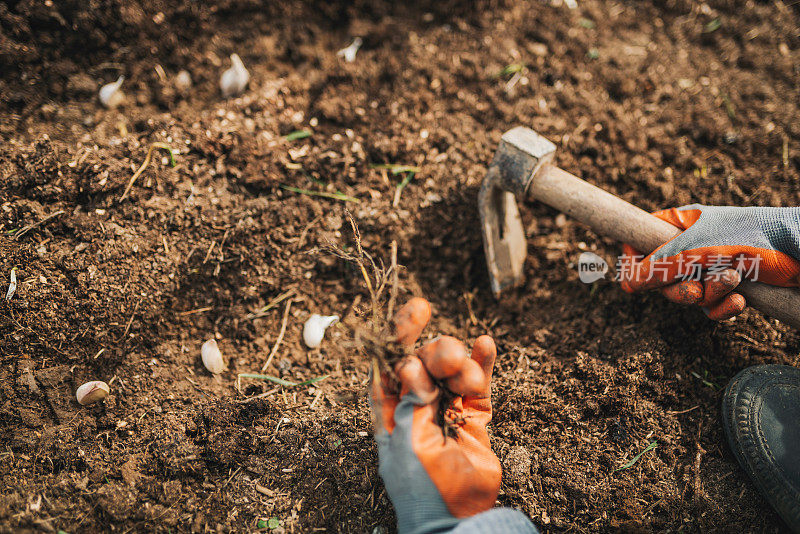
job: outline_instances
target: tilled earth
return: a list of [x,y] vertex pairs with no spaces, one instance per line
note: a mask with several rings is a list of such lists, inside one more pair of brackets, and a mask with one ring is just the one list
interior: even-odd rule
[[[693,203],[784,206],[800,204],[800,4],[789,2],[659,0],[650,2],[578,0],[576,10],[558,1],[289,2],[264,5],[253,0],[23,1],[0,4],[0,287],[4,296],[12,267],[19,282],[14,297],[0,304],[0,531],[393,532],[394,514],[379,478],[366,396],[368,360],[352,347],[349,327],[333,326],[319,350],[306,350],[299,334],[309,313],[340,314],[348,326],[368,319],[368,296],[359,270],[323,249],[330,244],[352,251],[353,241],[346,210],[354,214],[366,251],[388,264],[391,241],[399,243],[401,301],[414,293],[431,299],[436,313],[428,334],[447,333],[471,342],[483,332],[494,335],[500,348],[494,390],[493,446],[505,466],[500,504],[519,508],[546,531],[674,531],[777,532],[785,528],[736,465],[718,420],[722,387],[743,367],[761,363],[800,365],[799,334],[751,310],[732,323],[717,324],[653,295],[626,295],[612,281],[580,284],[574,264],[581,251],[593,250],[613,263],[619,247],[540,204],[523,207],[530,242],[526,284],[496,300],[490,295],[476,212],[476,192],[502,132],[515,125],[532,126],[558,144],[558,164],[648,210]],[[222,99],[217,83],[231,53],[240,54],[252,77],[241,97]],[[238,373],[259,372],[277,340],[288,300],[287,331],[266,373],[296,382],[328,375],[322,382],[296,388],[237,378]],[[90,378],[108,381],[113,392],[104,404],[83,408],[73,399],[76,387]],[[217,379],[200,364],[200,344],[216,336],[229,368]],[[126,99],[120,108],[105,110],[97,100],[98,88],[122,75]],[[160,149],[122,202],[122,192],[155,141],[172,147],[176,165]],[[375,167],[382,164],[419,167],[395,203],[397,187],[409,174]],[[336,54],[357,36],[364,44],[351,64]],[[185,68],[194,84],[181,92],[173,80]],[[356,199],[340,200],[292,192],[286,186]],[[273,298],[290,296],[261,314]]]

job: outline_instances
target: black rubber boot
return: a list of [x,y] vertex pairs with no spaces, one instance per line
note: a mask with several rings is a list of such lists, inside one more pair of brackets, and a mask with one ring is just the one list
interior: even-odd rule
[[726,388],[722,408],[723,422],[728,441],[740,464],[766,499],[794,532],[800,533],[800,369],[781,365],[762,365],[745,369],[733,378]]

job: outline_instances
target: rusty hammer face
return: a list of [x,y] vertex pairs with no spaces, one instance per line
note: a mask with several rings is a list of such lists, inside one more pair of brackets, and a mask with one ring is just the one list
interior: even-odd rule
[[484,246],[492,290],[496,296],[505,288],[519,284],[523,277],[523,267],[527,252],[526,237],[516,202],[516,197],[525,198],[536,173],[551,161],[556,148],[554,144],[529,128],[517,127],[503,134],[499,146],[482,185],[478,198]]

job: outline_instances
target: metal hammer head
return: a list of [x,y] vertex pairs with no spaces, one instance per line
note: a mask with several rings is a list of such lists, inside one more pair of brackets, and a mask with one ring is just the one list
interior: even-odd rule
[[484,247],[492,290],[497,297],[504,288],[516,285],[522,281],[524,261],[527,253],[526,239],[516,202],[516,197],[524,198],[537,171],[552,159],[556,146],[529,128],[517,127],[508,131],[502,136],[500,144],[479,192],[479,212],[481,220]]

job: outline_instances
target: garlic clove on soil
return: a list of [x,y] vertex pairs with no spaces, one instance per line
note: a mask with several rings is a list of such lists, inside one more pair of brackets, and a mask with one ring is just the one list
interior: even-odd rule
[[220,79],[220,85],[221,91],[224,97],[236,96],[242,93],[245,89],[250,79],[250,75],[239,56],[233,53],[230,57],[232,64],[230,68],[223,72]]
[[76,398],[79,403],[84,406],[98,402],[104,399],[109,395],[110,391],[109,385],[102,381],[90,381],[80,386],[76,392]]
[[115,81],[102,86],[99,92],[99,99],[104,106],[110,109],[118,106],[124,99],[124,94],[120,89],[125,77],[121,76]]
[[342,49],[337,52],[337,56],[343,57],[346,62],[350,63],[355,61],[356,55],[361,46],[363,42],[360,37],[356,37],[351,44],[347,47]]
[[15,293],[17,286],[16,267],[12,267],[10,274],[10,283],[5,298],[7,301],[11,299]]
[[202,361],[207,370],[216,375],[224,371],[225,367],[223,357],[217,343],[214,339],[210,339],[201,346],[201,355]]
[[175,77],[173,82],[174,86],[178,92],[183,93],[188,92],[192,85],[192,81],[191,74],[186,70],[180,70]]
[[316,348],[320,346],[326,330],[330,326],[339,321],[339,316],[335,315],[331,316],[322,316],[318,314],[312,314],[304,324],[303,333],[303,339],[308,348]]

